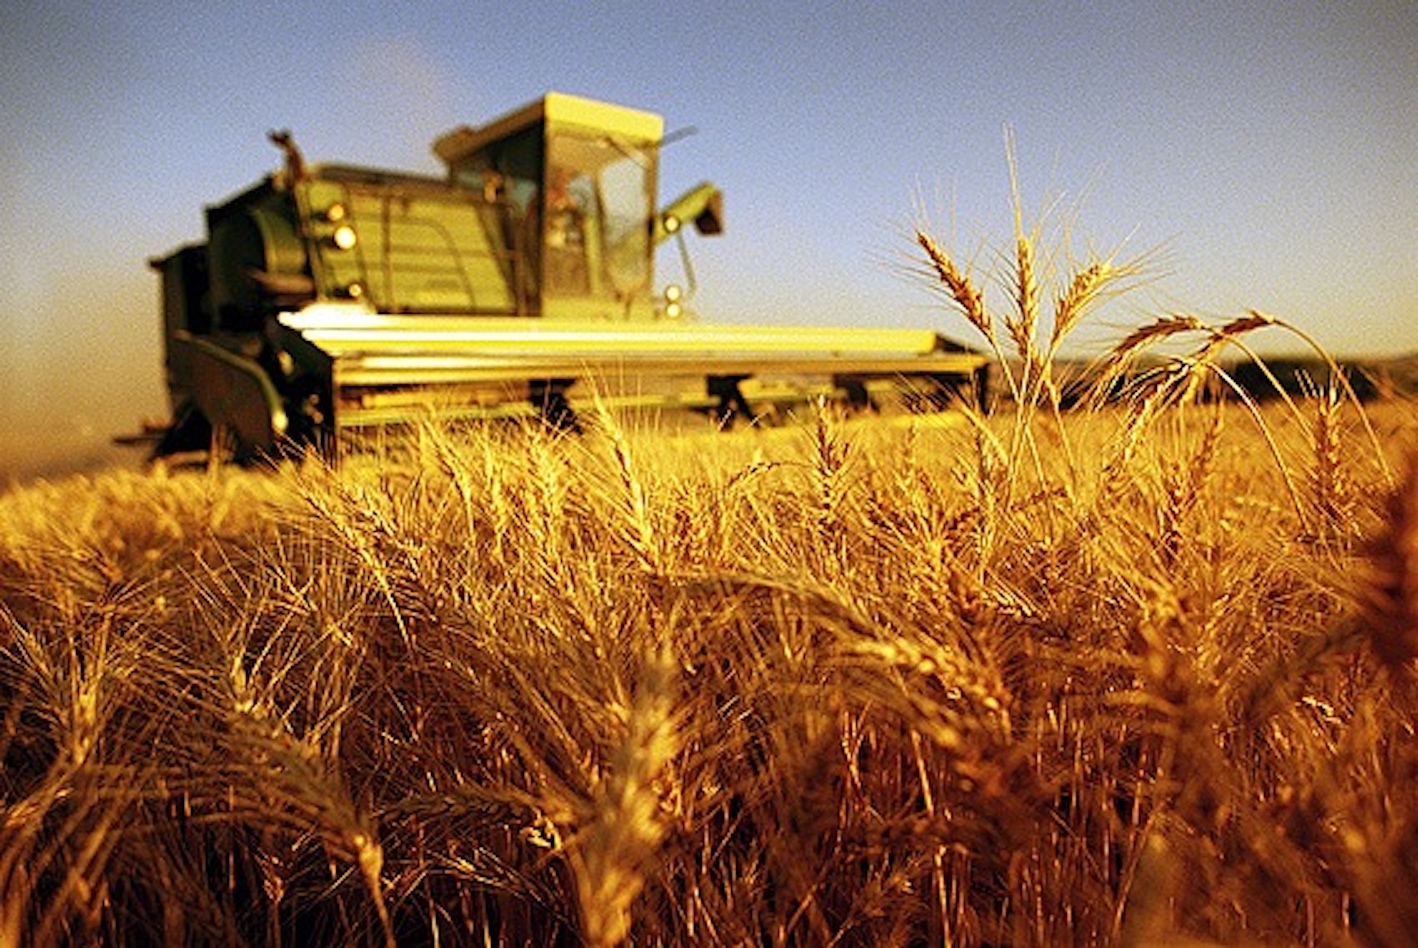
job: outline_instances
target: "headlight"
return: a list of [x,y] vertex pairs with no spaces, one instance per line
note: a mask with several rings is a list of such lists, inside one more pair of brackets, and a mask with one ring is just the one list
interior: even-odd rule
[[683,307],[681,301],[683,297],[683,290],[678,284],[670,284],[665,287],[663,296],[665,303],[663,312],[666,319],[679,319],[683,314]]

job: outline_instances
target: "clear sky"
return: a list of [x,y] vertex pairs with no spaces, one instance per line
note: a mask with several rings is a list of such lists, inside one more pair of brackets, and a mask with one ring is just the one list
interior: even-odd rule
[[[698,128],[663,153],[663,199],[709,177],[726,191],[726,234],[693,244],[702,317],[713,321],[934,326],[969,341],[968,329],[907,272],[914,256],[908,232],[923,211],[947,246],[987,270],[991,248],[1011,237],[1004,128],[1014,134],[1026,213],[1054,207],[1077,249],[1163,250],[1156,281],[1104,315],[1084,344],[1173,309],[1222,318],[1256,307],[1299,325],[1340,356],[1418,351],[1418,8],[1412,0],[1333,2],[913,2],[523,3],[91,2],[7,0],[0,13],[0,474],[27,466],[18,456],[92,440],[164,413],[155,279],[145,259],[202,236],[202,209],[278,167],[266,130],[289,126],[308,158],[438,172],[429,143],[454,124],[478,124],[555,88],[663,113],[669,129]],[[661,271],[675,277],[676,256],[665,255]]]

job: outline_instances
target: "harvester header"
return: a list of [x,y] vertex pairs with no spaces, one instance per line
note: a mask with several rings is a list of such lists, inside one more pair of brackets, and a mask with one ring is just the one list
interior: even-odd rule
[[537,413],[556,425],[576,425],[576,402],[593,384],[605,400],[703,409],[726,419],[758,413],[754,400],[787,399],[828,391],[865,405],[884,381],[902,382],[928,402],[982,377],[984,361],[929,332],[717,326],[688,319],[686,293],[676,285],[654,292],[654,248],[671,237],[682,243],[686,224],[706,236],[723,230],[722,195],[707,181],[661,208],[656,198],[663,120],[655,114],[574,96],[552,93],[480,127],[460,126],[439,137],[432,148],[447,170],[443,177],[305,161],[289,131],[270,135],[285,154],[284,167],[206,212],[207,239],[150,261],[162,275],[167,377],[174,416],[155,447],[158,454],[205,449],[218,438],[247,458],[316,446],[327,451],[369,427],[408,422],[432,411],[475,418]]

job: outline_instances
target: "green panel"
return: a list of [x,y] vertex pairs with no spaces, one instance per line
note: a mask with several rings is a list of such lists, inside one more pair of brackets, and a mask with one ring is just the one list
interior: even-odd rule
[[255,362],[204,339],[180,331],[173,339],[172,346],[180,351],[192,370],[192,396],[205,417],[215,427],[226,429],[236,437],[239,454],[248,455],[273,449],[287,427],[287,418],[279,395],[268,376]]
[[[310,237],[318,253],[318,280],[326,298],[361,296],[381,312],[513,313],[517,310],[510,283],[513,270],[506,214],[476,194],[439,183],[394,181],[383,183],[323,181],[312,184],[307,194],[311,210]],[[354,231],[355,245],[342,247],[335,241],[342,227]]]
[[210,219],[211,291],[214,311],[220,326],[230,331],[251,331],[259,327],[262,314],[263,294],[252,273],[264,274],[272,278],[295,277],[303,273],[307,260],[291,214],[291,206],[283,194],[270,193],[222,210]]

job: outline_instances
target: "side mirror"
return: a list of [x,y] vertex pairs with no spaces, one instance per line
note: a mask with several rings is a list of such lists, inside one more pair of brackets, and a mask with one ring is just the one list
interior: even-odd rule
[[680,231],[685,221],[693,221],[696,230],[702,235],[717,235],[723,232],[722,192],[711,183],[705,182],[693,188],[667,206],[654,219],[654,242],[658,244]]
[[720,235],[723,231],[723,194],[718,188],[713,188],[706,201],[704,207],[694,219],[695,228],[702,235]]

